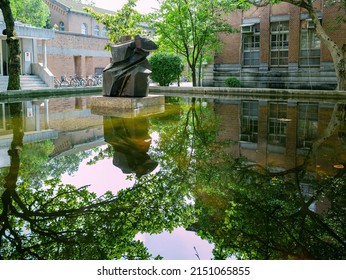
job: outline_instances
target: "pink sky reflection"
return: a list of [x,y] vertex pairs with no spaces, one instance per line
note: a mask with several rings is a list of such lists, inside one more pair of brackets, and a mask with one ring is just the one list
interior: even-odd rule
[[[150,235],[145,233],[143,234],[137,234],[136,239],[143,241],[145,245],[153,256],[160,255],[167,260],[197,260],[196,252],[193,247],[197,249],[200,259],[208,260],[213,257],[211,253],[213,246],[206,241],[202,239],[193,232],[187,231],[183,228],[177,228],[172,233],[166,232],[166,231],[160,234]],[[62,177],[62,182],[65,184],[71,184],[77,187],[88,185],[90,185],[89,190],[96,193],[99,196],[108,191],[115,193],[122,189],[133,186],[135,180],[126,180],[127,175],[122,173],[120,169],[114,166],[111,159],[106,159],[98,161],[95,165],[87,165],[89,159],[85,159],[81,163],[77,172],[76,172],[71,176],[65,173]]]

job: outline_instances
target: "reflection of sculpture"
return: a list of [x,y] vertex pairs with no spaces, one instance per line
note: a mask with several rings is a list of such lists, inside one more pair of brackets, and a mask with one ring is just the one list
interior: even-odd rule
[[113,62],[106,66],[103,73],[103,92],[105,96],[124,97],[144,97],[148,95],[148,77],[151,72],[149,63],[146,58],[149,54],[149,51],[157,49],[156,44],[150,40],[139,36],[136,36],[134,41],[132,41],[112,47],[112,58]]
[[138,178],[149,173],[155,169],[158,163],[152,160],[147,153],[151,143],[151,138],[148,132],[148,120],[145,118],[128,118],[108,117],[104,117],[104,135],[105,141],[112,145],[114,151],[113,160],[113,164],[121,169],[126,174],[131,173],[135,173]]

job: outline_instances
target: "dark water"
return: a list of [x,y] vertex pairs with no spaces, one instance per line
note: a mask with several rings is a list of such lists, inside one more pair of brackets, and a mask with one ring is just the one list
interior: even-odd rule
[[107,113],[91,108],[90,97],[70,97],[61,99],[20,101],[0,104],[0,178],[1,182],[0,235],[0,258],[5,259],[192,259],[224,259],[228,258],[251,259],[346,259],[346,253],[346,120],[345,116],[346,102],[339,101],[243,99],[204,99],[167,97],[165,108],[153,108],[149,114],[134,116],[117,112]]

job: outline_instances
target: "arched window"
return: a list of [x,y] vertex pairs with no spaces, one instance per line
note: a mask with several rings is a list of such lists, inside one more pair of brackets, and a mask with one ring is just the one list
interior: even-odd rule
[[96,36],[100,36],[100,29],[98,25],[96,25],[94,29],[94,35]]
[[87,30],[87,24],[85,23],[84,22],[81,26],[81,33],[83,34],[87,34],[88,33]]
[[59,23],[59,31],[64,31],[65,30],[64,23],[65,22],[61,21]]

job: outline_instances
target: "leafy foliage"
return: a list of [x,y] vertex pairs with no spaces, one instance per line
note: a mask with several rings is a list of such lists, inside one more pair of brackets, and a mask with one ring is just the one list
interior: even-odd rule
[[[172,176],[166,172],[161,172],[143,177],[131,188],[123,190],[115,194],[108,192],[99,197],[88,190],[88,185],[77,189],[74,185],[64,184],[57,178],[52,177],[55,173],[34,171],[48,165],[44,160],[51,149],[49,144],[38,153],[37,157],[42,156],[42,160],[36,159],[39,164],[30,167],[30,174],[41,178],[25,179],[26,175],[19,178],[19,174],[29,174],[19,168],[29,168],[20,164],[21,160],[21,154],[26,158],[26,152],[22,153],[23,147],[22,119],[21,104],[15,104],[12,111],[18,113],[13,117],[14,127],[14,139],[9,152],[11,156],[11,165],[8,173],[3,180],[5,187],[1,190],[0,237],[0,259],[145,259],[153,258],[142,243],[134,238],[138,232],[159,233],[165,230],[172,231],[175,227],[186,226],[195,221],[193,207],[186,203],[187,189],[187,184],[180,184],[180,177]],[[65,170],[69,170],[69,165],[65,164]],[[49,162],[53,167],[56,163]]]
[[225,81],[225,85],[229,87],[240,87],[241,85],[240,81],[235,77],[228,77]]
[[41,0],[10,0],[11,4],[11,7],[15,20],[38,27],[47,27],[50,16],[50,12],[47,5]]
[[[343,168],[334,176],[319,178],[310,175],[305,169],[306,165],[280,172],[274,172],[241,158],[233,158],[227,151],[232,147],[230,142],[218,140],[219,122],[213,111],[213,107],[195,98],[185,103],[176,98],[172,98],[166,108],[166,112],[151,119],[151,131],[160,131],[160,138],[151,150],[150,156],[159,163],[159,171],[139,178],[133,187],[122,190],[116,194],[108,192],[99,197],[88,190],[88,185],[77,189],[74,185],[64,184],[53,175],[34,171],[33,166],[30,172],[41,179],[20,180],[19,174],[27,174],[19,169],[21,163],[28,162],[23,147],[22,121],[18,118],[13,142],[10,149],[11,163],[8,173],[1,181],[5,186],[1,189],[0,238],[0,257],[7,259],[144,259],[153,258],[143,244],[134,237],[139,233],[154,234],[180,226],[187,227],[214,244],[214,259],[224,259],[231,256],[244,259],[346,259],[346,231],[345,195],[346,173]],[[101,149],[100,155],[93,158],[90,164],[111,156],[111,150]],[[43,143],[39,155],[46,157],[51,148],[49,143]],[[311,208],[316,202],[325,208],[318,213]],[[307,184],[311,189],[308,193],[303,189]],[[11,104],[11,112],[16,112],[16,107]]]
[[218,38],[218,33],[228,33],[232,32],[232,27],[223,20],[222,13],[229,11],[230,7],[226,1],[212,0],[168,0],[162,2],[159,10],[150,15],[151,25],[155,31],[155,33],[159,38],[159,48],[171,51],[186,58],[186,60],[192,72],[192,77],[193,85],[197,86],[197,70],[201,68],[203,60],[209,55],[213,54],[220,46]]
[[142,21],[143,17],[140,13],[135,10],[137,0],[129,0],[116,14],[106,14],[95,12],[91,7],[85,7],[85,10],[99,22],[105,26],[107,30],[107,35],[112,43],[118,43],[123,36],[129,36],[142,35],[146,33],[140,25],[139,25]]
[[160,86],[167,86],[173,81],[178,79],[182,71],[182,64],[181,60],[179,56],[173,54],[165,53],[158,52],[149,57],[149,62],[151,67],[152,73],[150,77],[155,82],[159,83]]

